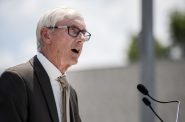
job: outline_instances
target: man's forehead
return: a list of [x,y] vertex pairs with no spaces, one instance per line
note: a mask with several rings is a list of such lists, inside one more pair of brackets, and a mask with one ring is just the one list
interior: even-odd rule
[[57,25],[67,25],[71,26],[72,25],[76,26],[80,28],[85,28],[86,26],[84,21],[83,18],[77,17],[76,18],[72,18],[68,19],[70,18],[65,18],[62,20],[57,22]]

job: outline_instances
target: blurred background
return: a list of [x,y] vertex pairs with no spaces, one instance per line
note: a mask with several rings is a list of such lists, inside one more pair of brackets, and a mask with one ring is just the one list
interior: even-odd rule
[[[134,0],[100,0],[96,1],[82,0],[51,0],[14,0],[10,1],[4,0],[0,0],[0,19],[1,17],[0,30],[0,74],[7,68],[27,61],[32,57],[37,54],[36,45],[36,39],[35,32],[38,20],[42,13],[49,9],[61,6],[69,6],[80,11],[84,17],[86,22],[88,31],[92,34],[90,41],[85,43],[83,51],[78,64],[72,67],[68,73],[68,77],[72,85],[77,91],[79,99],[80,114],[83,122],[156,122],[160,121],[151,113],[150,109],[142,104],[142,95],[136,90],[137,84],[142,83],[146,85],[151,93],[154,97],[164,101],[175,100],[180,100],[181,104],[179,122],[183,122],[185,111],[185,24],[185,0],[153,0],[152,4],[153,8],[143,9],[144,1]],[[165,122],[175,122],[177,104],[171,104],[163,105],[151,102],[154,108]],[[143,21],[152,23],[147,26],[152,34],[149,37],[149,41],[145,40],[145,43],[138,41],[142,39]],[[142,48],[153,49],[153,53],[147,53],[150,62],[144,62],[145,54],[147,51],[143,52]],[[143,46],[147,42],[153,42],[152,47]],[[148,75],[144,67],[146,63],[146,67],[150,67]],[[147,13],[147,16],[143,17],[143,13]]]

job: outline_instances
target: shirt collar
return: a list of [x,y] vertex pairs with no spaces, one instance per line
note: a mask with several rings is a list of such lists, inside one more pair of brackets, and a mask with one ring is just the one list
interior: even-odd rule
[[[51,81],[54,80],[56,80],[57,77],[62,76],[62,73],[54,66],[55,65],[51,63],[42,53],[38,52],[37,57],[40,62],[43,66],[47,73]],[[67,73],[63,74],[63,75],[67,75],[65,74]]]

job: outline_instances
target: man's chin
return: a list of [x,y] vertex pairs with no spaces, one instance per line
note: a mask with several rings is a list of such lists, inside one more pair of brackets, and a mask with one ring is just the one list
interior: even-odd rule
[[78,63],[78,59],[74,59],[69,62],[70,66],[72,65],[76,65]]
[[76,60],[72,62],[72,65],[76,65],[78,62],[78,60]]

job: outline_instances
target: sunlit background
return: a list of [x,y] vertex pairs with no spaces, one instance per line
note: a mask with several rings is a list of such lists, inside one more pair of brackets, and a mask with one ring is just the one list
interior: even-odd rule
[[[36,54],[36,38],[35,33],[37,22],[41,14],[47,10],[55,7],[62,6],[69,6],[74,8],[80,11],[84,16],[87,25],[87,29],[91,32],[92,36],[91,40],[85,44],[83,52],[79,61],[78,65],[74,66],[74,69],[95,68],[99,67],[116,66],[120,66],[128,64],[127,53],[131,38],[131,35],[136,34],[140,31],[141,15],[141,9],[140,11],[141,4],[139,0],[100,0],[96,1],[82,0],[78,1],[74,0],[53,0],[52,2],[48,0],[43,1],[41,0],[14,0],[10,1],[6,0],[0,0],[0,16],[1,20],[0,27],[1,27],[0,32],[1,36],[0,37],[0,54],[1,58],[0,63],[0,67],[1,71],[10,66],[26,61]],[[154,33],[156,37],[160,39],[162,44],[166,45],[170,44],[169,31],[169,15],[172,10],[177,9],[184,9],[185,5],[184,0],[164,0],[162,1],[158,0],[154,2]]]
[[[141,1],[137,0],[86,0],[23,0],[0,0],[0,57],[0,74],[7,68],[27,61],[35,55],[37,54],[36,45],[36,28],[37,22],[42,13],[49,9],[62,6],[69,6],[80,11],[84,17],[87,26],[87,30],[92,34],[92,36],[89,42],[85,43],[82,54],[77,65],[74,66],[70,69],[71,73],[71,81],[79,94],[79,104],[80,104],[82,120],[86,122],[140,122],[138,113],[139,109],[138,105],[141,104],[137,100],[138,94],[134,90],[139,78],[139,67],[134,58],[134,63],[130,61],[128,53],[134,36],[137,36],[141,30]],[[159,42],[162,47],[172,47],[168,53],[167,63],[164,61],[165,55],[162,61],[158,65],[160,66],[156,70],[156,85],[157,92],[156,96],[161,96],[167,99],[179,97],[179,99],[183,98],[179,94],[185,93],[182,89],[185,89],[185,78],[183,74],[185,67],[183,56],[183,52],[179,47],[172,44],[173,41],[170,32],[170,15],[174,10],[185,11],[185,0],[153,0],[154,11],[153,18],[154,36]],[[166,83],[172,84],[167,91],[163,89]],[[158,112],[163,111],[162,115],[167,119],[168,115],[164,114],[169,106],[165,109]],[[94,90],[95,84],[100,84],[95,93]],[[108,79],[112,74],[115,81]],[[120,89],[120,91],[115,91],[111,89],[112,85],[116,90]],[[173,93],[177,96],[170,95],[167,93]],[[178,86],[182,88],[177,92]],[[168,82],[168,80],[173,80],[172,82]],[[181,122],[183,122],[182,117],[181,115]],[[175,65],[172,64],[176,61]],[[175,77],[178,77],[176,81]],[[162,79],[165,82],[161,82]],[[170,115],[175,113],[172,112]],[[174,110],[173,108],[169,110]]]

